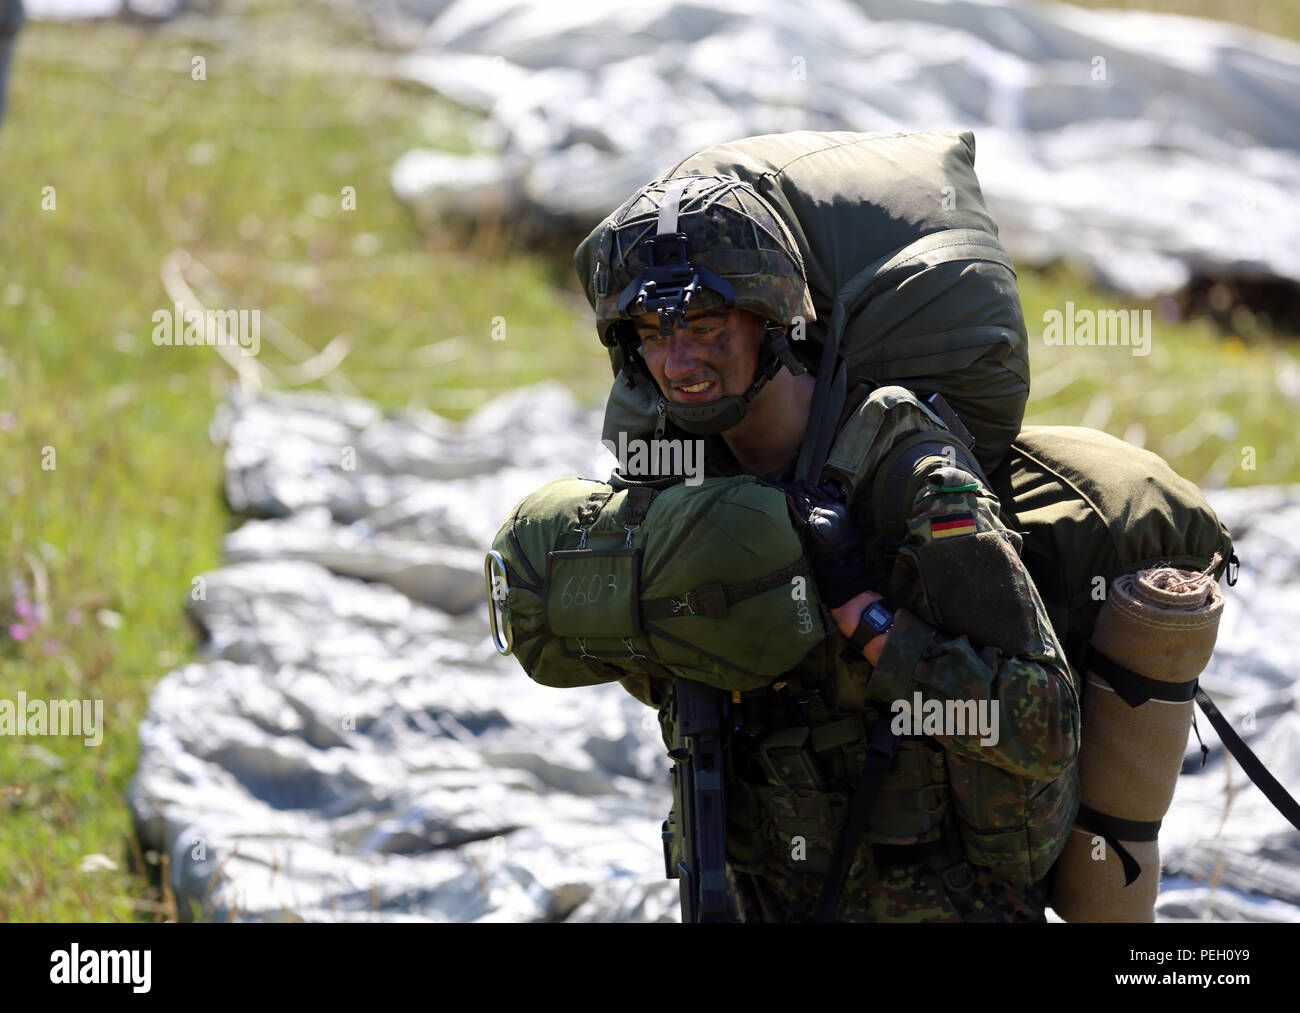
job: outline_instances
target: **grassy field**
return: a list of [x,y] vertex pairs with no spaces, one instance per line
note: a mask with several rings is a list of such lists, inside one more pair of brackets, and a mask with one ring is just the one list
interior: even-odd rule
[[[106,730],[97,748],[66,737],[0,740],[0,921],[175,919],[175,904],[157,888],[158,858],[135,847],[124,796],[138,758],[137,726],[155,681],[197,650],[183,607],[193,577],[219,564],[219,539],[234,523],[221,498],[222,456],[208,441],[208,424],[233,370],[209,348],[154,346],[152,316],[183,286],[216,305],[258,307],[286,351],[267,345],[260,359],[285,382],[294,379],[291,363],[344,335],[346,386],[393,409],[419,405],[460,417],[500,390],[555,377],[586,399],[608,390],[608,368],[567,263],[573,246],[526,252],[507,229],[449,230],[417,221],[393,195],[387,175],[395,156],[417,144],[468,152],[475,117],[418,89],[364,74],[355,25],[294,4],[250,0],[222,5],[230,16],[219,34],[190,19],[157,28],[111,23],[82,26],[30,25],[21,39],[0,146],[6,179],[0,198],[0,696],[103,698]],[[1163,323],[1156,313],[1151,355],[1033,346],[1035,385],[1029,421],[1094,425],[1163,453],[1182,473],[1212,486],[1300,480],[1293,426],[1300,374],[1293,346],[1259,321],[1238,316],[1239,334],[1225,334],[1206,321]],[[1119,308],[1120,304],[1064,268],[1021,277],[1026,316],[1035,335],[1045,310],[1065,306]],[[491,320],[508,321],[509,341],[491,341]],[[355,188],[355,211],[343,208],[345,187]],[[1241,467],[1247,448],[1254,448],[1255,470]],[[204,59],[205,78],[192,77],[195,57]]]
[[1287,0],[1206,0],[1073,0],[1074,5],[1087,8],[1110,8],[1124,10],[1141,10],[1227,21],[1300,42],[1300,6]]

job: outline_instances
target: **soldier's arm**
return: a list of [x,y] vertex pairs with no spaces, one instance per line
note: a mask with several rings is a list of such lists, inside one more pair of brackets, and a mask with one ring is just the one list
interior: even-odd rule
[[[934,456],[917,466],[927,472],[912,505],[898,564],[910,607],[899,609],[889,634],[868,646],[879,655],[866,689],[870,698],[888,703],[904,699],[910,706],[917,691],[927,700],[998,704],[998,742],[982,745],[980,732],[968,728],[965,735],[935,736],[949,749],[1035,780],[1052,780],[1064,772],[1075,759],[1079,744],[1079,710],[1076,690],[1041,599],[1018,555],[1022,538],[1002,524],[995,496],[973,475]],[[842,629],[854,626],[868,597],[860,596],[835,612]]]

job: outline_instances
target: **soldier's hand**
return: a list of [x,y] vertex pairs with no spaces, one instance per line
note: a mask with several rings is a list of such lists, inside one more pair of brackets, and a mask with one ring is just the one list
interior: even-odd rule
[[807,482],[775,483],[785,491],[806,524],[804,535],[808,558],[812,565],[819,594],[829,608],[835,609],[851,599],[867,586],[867,578],[864,557],[864,543],[860,532],[851,522],[847,507],[828,491],[816,488]]

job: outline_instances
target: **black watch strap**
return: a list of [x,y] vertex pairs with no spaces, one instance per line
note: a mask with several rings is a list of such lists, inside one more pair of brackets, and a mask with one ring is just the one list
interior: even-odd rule
[[[847,639],[860,652],[864,650],[868,643],[876,637],[886,633],[892,628],[897,608],[889,599],[881,599],[863,609],[863,614],[855,628]],[[882,627],[875,624],[867,618],[867,612],[877,606],[881,607],[890,614],[887,623]]]

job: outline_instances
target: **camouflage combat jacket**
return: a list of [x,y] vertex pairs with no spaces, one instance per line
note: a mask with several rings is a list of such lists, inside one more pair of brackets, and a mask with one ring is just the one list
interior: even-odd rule
[[[997,499],[976,474],[938,453],[915,462],[905,536],[892,565],[886,563],[880,535],[873,529],[869,483],[854,499],[851,514],[866,536],[869,588],[902,603],[877,666],[850,647],[828,612],[824,617],[831,635],[794,670],[768,688],[743,694],[743,730],[729,741],[726,789],[728,876],[736,917],[747,922],[809,920],[829,868],[874,722],[888,720],[902,736],[870,815],[869,828],[848,875],[836,916],[839,921],[1043,921],[1045,876],[1065,844],[1078,804],[1079,705],[1075,684],[1038,592],[1020,560],[1021,536],[1005,526]],[[710,476],[739,473],[722,440],[713,438]],[[665,686],[645,687],[659,712],[666,744],[674,740]],[[910,433],[888,431],[888,421],[877,446],[887,448]]]

